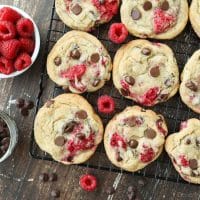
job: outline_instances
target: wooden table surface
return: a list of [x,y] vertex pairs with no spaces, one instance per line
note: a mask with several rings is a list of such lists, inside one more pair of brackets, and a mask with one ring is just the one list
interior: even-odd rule
[[[118,200],[124,200],[128,199],[126,194],[128,185],[137,185],[140,177],[134,176],[127,174],[120,174],[113,172],[98,170],[93,170],[77,166],[66,166],[52,162],[32,159],[29,153],[29,146],[30,138],[34,117],[34,110],[27,118],[23,118],[20,114],[18,109],[13,106],[9,107],[8,104],[10,98],[15,99],[21,97],[36,100],[39,90],[39,81],[42,68],[45,46],[45,41],[50,20],[51,9],[53,4],[53,0],[0,0],[0,4],[7,4],[16,6],[23,9],[32,16],[39,27],[41,35],[41,49],[39,57],[32,68],[22,75],[14,79],[0,80],[0,110],[3,110],[9,113],[16,121],[20,131],[19,136],[19,142],[12,156],[0,165],[0,200],[35,200],[40,199],[42,200],[51,199],[50,195],[51,189],[58,189],[61,191],[61,195],[60,199],[73,200],[105,200],[109,199]],[[200,199],[199,187],[194,185],[176,183],[146,178],[147,182],[146,186],[139,189],[142,199],[153,200],[167,199],[168,200],[177,199],[186,200],[191,199],[195,200]],[[95,174],[98,177],[99,183],[98,189],[94,192],[88,193],[80,189],[79,184],[79,176],[88,172]],[[58,175],[58,182],[39,183],[38,176],[43,172],[49,172],[56,172]],[[118,188],[112,197],[108,197],[106,191],[107,187],[114,185]]]

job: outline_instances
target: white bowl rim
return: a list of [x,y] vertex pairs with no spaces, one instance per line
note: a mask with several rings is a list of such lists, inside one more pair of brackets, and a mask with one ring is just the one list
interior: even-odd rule
[[40,48],[40,35],[39,30],[36,24],[32,18],[31,16],[21,9],[14,6],[6,5],[0,5],[0,9],[4,7],[9,7],[15,10],[20,13],[23,17],[28,18],[31,20],[34,26],[34,31],[35,35],[34,33],[35,39],[35,48],[31,58],[32,62],[31,65],[23,70],[19,71],[16,71],[8,75],[7,75],[0,73],[0,79],[10,78],[20,75],[26,71],[32,66],[36,59],[38,55]]

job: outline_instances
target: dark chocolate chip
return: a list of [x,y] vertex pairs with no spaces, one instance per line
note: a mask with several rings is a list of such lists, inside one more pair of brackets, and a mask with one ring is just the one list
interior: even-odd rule
[[169,5],[168,1],[164,1],[161,5],[161,7],[160,7],[162,10],[167,11],[169,9]]
[[75,15],[79,15],[82,11],[82,9],[80,5],[78,4],[77,4],[73,6],[71,10],[72,10],[72,11]]
[[189,139],[187,139],[185,143],[185,144],[190,145],[191,144],[191,140]]
[[96,63],[100,60],[100,57],[98,53],[95,53],[91,55],[91,59],[90,57],[91,62]]
[[82,110],[79,111],[75,113],[77,114],[75,114],[77,118],[78,117],[80,119],[86,119],[87,117],[88,116],[86,111]]
[[125,96],[129,96],[130,93],[128,93],[130,92],[122,88],[121,90],[120,90],[122,95]]
[[131,127],[137,126],[136,125],[136,120],[135,116],[131,116],[133,117],[129,117],[124,120],[126,125],[130,126]]
[[151,50],[148,48],[143,48],[141,52],[142,52],[143,55],[147,55],[147,56],[151,54]]
[[95,79],[92,85],[95,87],[99,85],[100,81],[99,79]]
[[60,191],[58,190],[52,190],[51,192],[51,196],[55,198],[59,198],[60,196]]
[[27,116],[29,115],[29,110],[26,108],[22,108],[21,111],[22,116],[26,117]]
[[79,50],[76,49],[70,52],[70,57],[76,60],[78,60],[81,56],[81,54]]
[[134,8],[131,13],[132,19],[135,20],[139,20],[141,17],[141,12],[136,8]]
[[184,85],[192,91],[197,92],[198,88],[196,84],[191,81],[189,81]]
[[200,140],[196,139],[196,146],[199,147],[200,145]]
[[57,56],[54,60],[54,64],[57,66],[61,65],[62,61],[61,57],[59,57]]
[[189,166],[192,170],[196,170],[198,167],[198,161],[195,159],[190,159],[189,162]]
[[48,100],[46,103],[46,107],[49,108],[50,108],[53,103],[54,105],[54,100]]
[[150,75],[153,77],[158,77],[160,75],[160,71],[159,66],[157,66],[150,69]]
[[71,132],[72,132],[76,124],[76,122],[72,122],[74,121],[70,122],[66,125],[66,126],[64,130],[64,133]]
[[115,189],[111,186],[112,187],[108,187],[106,190],[106,193],[109,195],[111,195],[115,193]]
[[151,128],[147,128],[144,132],[145,137],[149,138],[150,139],[154,139],[156,136],[156,131],[155,131]]
[[63,146],[65,144],[65,140],[64,136],[57,136],[54,141],[55,145],[59,146]]
[[148,11],[148,10],[152,9],[152,3],[150,1],[146,1],[143,5],[143,9],[146,11]]
[[135,79],[131,76],[127,76],[126,75],[125,80],[129,85],[133,86],[135,83]]
[[16,101],[16,105],[18,108],[22,108],[24,106],[25,102],[25,100],[21,98],[18,98]]
[[66,158],[67,162],[72,162],[73,160],[73,156],[69,156]]
[[29,100],[26,102],[25,103],[24,108],[30,110],[34,108],[34,102]]
[[121,162],[123,159],[120,155],[119,151],[117,154],[117,158],[116,158],[118,162]]
[[129,147],[134,149],[137,148],[138,145],[138,141],[134,139],[131,139],[128,143]]
[[46,173],[42,173],[44,174],[39,175],[39,181],[43,182],[47,182],[49,179],[49,175]]
[[85,135],[82,133],[78,133],[77,136],[77,138],[81,139],[79,140],[84,140],[85,139]]
[[58,177],[57,178],[57,174],[53,173],[49,175],[49,180],[53,182],[53,181],[57,181]]
[[160,100],[164,100],[164,101],[168,99],[169,95],[170,94],[160,94],[159,96]]

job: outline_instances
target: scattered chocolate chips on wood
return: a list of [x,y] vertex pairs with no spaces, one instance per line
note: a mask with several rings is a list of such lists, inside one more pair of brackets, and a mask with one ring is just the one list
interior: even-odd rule
[[33,109],[34,107],[34,102],[30,100],[25,101],[23,98],[19,98],[16,100],[16,104],[17,108],[21,109],[21,115],[25,117],[29,115],[29,110]]
[[49,179],[49,175],[47,173],[43,173],[39,175],[39,181],[43,182],[47,182]]

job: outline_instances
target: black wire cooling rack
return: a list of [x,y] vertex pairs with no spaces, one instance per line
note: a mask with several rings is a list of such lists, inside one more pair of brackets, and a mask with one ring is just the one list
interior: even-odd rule
[[[126,172],[112,165],[106,156],[102,143],[98,148],[94,156],[86,163],[79,165],[89,168],[123,173],[127,173],[131,175],[137,174],[136,175],[170,181],[185,183],[174,169],[169,158],[165,152],[163,152],[159,159],[140,171],[133,173]],[[165,103],[156,106],[152,108],[155,111],[162,114],[165,118],[167,122],[169,130],[169,134],[179,130],[180,122],[193,117],[199,118],[199,115],[193,112],[182,103],[178,94],[177,95]],[[174,39],[167,41],[160,41],[167,44],[173,49],[181,72],[187,60],[192,54],[196,50],[199,48],[199,43],[200,41],[192,29],[191,25],[188,24],[183,33]],[[122,111],[126,106],[130,106],[134,104],[133,102],[122,97],[114,87],[112,81],[110,81],[101,89],[94,93],[87,93],[83,95],[92,105],[97,112],[96,102],[98,97],[103,94],[111,95],[115,99],[116,105],[116,109],[113,115],[100,115],[103,121],[104,125],[112,118],[115,113]],[[40,82],[40,91],[37,100],[37,111],[47,100],[65,92],[61,88],[55,85],[49,78],[46,72],[46,67],[44,64]],[[51,20],[47,36],[46,47],[46,56],[47,56],[52,47],[63,34],[70,30],[58,17],[55,11],[55,2],[52,11]],[[103,43],[108,50],[112,58],[120,45],[116,45],[109,41],[107,35],[109,27],[111,23],[120,21],[120,16],[116,16],[109,24],[102,25],[96,28],[92,33],[94,35]],[[30,153],[33,158],[45,160],[53,161],[50,155],[40,150],[34,139],[34,133],[32,133],[30,148]],[[135,38],[130,35],[126,42],[127,42]]]

